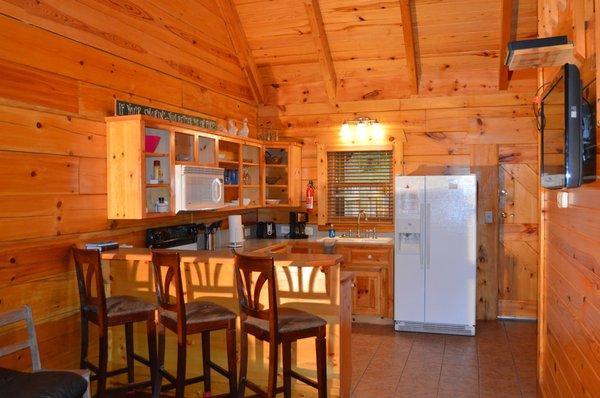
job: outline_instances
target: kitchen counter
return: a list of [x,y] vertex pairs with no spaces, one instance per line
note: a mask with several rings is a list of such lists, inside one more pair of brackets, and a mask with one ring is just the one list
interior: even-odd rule
[[[335,254],[314,254],[308,257],[304,254],[284,253],[278,253],[269,253],[269,257],[273,257],[276,265],[291,266],[330,267],[341,263],[343,256]],[[232,249],[221,249],[223,250],[208,251],[179,250],[182,262],[187,263],[204,263],[216,259],[226,259],[233,260],[234,257]],[[103,260],[151,261],[151,250],[146,248],[123,248],[104,252],[100,255]],[[261,249],[251,250],[237,250],[241,254],[263,254],[262,252],[256,253],[257,250],[262,250],[267,249],[272,246],[266,246]]]
[[[235,249],[241,253],[273,256],[276,268],[279,306],[303,310],[318,315],[327,321],[328,377],[329,397],[349,397],[351,370],[350,348],[352,312],[352,287],[353,273],[341,270],[342,254],[316,254],[286,253],[285,249],[290,239],[253,239],[245,242],[243,248]],[[184,265],[184,288],[188,300],[210,300],[238,313],[239,307],[235,290],[233,261],[234,257],[231,249],[225,248],[215,251],[179,251]],[[151,302],[156,302],[151,264],[151,251],[146,248],[123,249],[102,252],[103,266],[108,277],[106,281],[108,295],[135,295]],[[248,367],[248,377],[259,385],[267,386],[268,347],[263,343],[250,339],[252,353]],[[314,339],[305,339],[298,342],[293,349],[294,366],[302,374],[314,378],[316,363]],[[225,365],[226,354],[224,333],[214,331],[210,346],[216,362]],[[176,365],[176,343],[174,334],[167,333],[166,367],[173,371]],[[120,330],[114,330],[111,346],[111,355],[124,358],[124,333]],[[201,374],[201,355],[188,354],[188,374]],[[294,395],[316,396],[315,390],[298,382],[294,387]],[[225,379],[215,375],[213,379],[213,393],[226,392],[227,384]],[[145,330],[136,328],[135,340],[138,347],[145,346]],[[200,342],[197,336],[191,336],[189,353],[196,352],[200,354]],[[189,386],[190,391],[202,390],[201,384]],[[266,289],[262,290],[261,301],[266,302]],[[142,371],[139,378],[145,377]]]

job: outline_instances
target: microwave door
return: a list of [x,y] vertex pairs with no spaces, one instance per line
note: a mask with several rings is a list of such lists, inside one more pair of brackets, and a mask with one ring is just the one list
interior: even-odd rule
[[224,192],[224,188],[223,183],[219,178],[214,178],[211,185],[211,198],[213,202],[213,203],[218,204],[222,201]]

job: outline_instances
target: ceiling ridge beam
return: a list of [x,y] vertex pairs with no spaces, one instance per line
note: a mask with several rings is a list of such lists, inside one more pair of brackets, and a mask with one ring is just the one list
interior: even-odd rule
[[417,70],[416,52],[412,16],[410,0],[400,0],[400,5],[402,24],[406,61],[407,63],[408,77],[410,89],[412,94],[418,94],[419,84]]
[[329,43],[327,38],[320,6],[318,0],[305,0],[305,6],[311,29],[311,34],[315,42],[321,71],[325,80],[325,86],[329,101],[332,103],[336,101],[337,91],[337,79]]
[[217,0],[222,15],[233,46],[236,53],[242,69],[246,76],[247,81],[253,94],[255,101],[259,104],[265,104],[265,97],[263,87],[256,63],[254,59],[238,13],[232,0]]
[[501,26],[500,41],[499,64],[499,72],[498,89],[507,91],[510,77],[510,72],[508,67],[505,63],[505,61],[508,49],[508,44],[511,38],[513,7],[513,0],[502,0],[501,11]]

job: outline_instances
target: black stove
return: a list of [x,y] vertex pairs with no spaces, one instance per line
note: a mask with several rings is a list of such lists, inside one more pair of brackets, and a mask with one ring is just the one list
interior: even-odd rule
[[196,243],[199,228],[199,224],[186,224],[182,225],[156,228],[146,230],[146,246],[153,248],[170,248],[183,245]]

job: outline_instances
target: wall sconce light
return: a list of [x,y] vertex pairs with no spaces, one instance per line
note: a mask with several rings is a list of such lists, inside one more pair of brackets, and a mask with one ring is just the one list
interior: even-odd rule
[[341,138],[345,141],[381,141],[384,137],[384,130],[382,125],[375,119],[365,118],[360,118],[349,121],[344,121],[341,127],[340,132]]
[[570,193],[567,191],[561,191],[557,192],[557,206],[560,208],[568,208],[569,206]]

